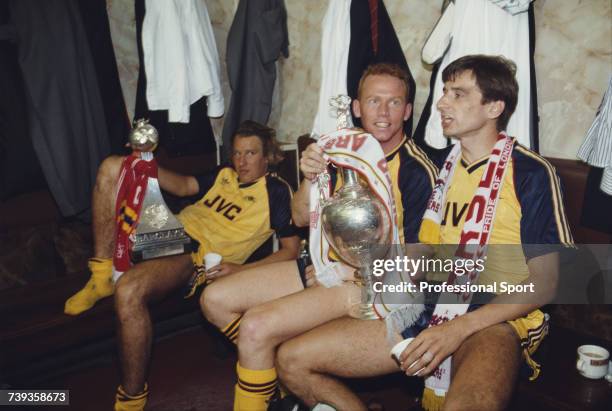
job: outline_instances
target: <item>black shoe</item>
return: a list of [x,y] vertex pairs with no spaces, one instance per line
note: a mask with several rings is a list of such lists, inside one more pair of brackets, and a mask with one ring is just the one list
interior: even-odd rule
[[305,411],[309,410],[293,395],[288,395],[281,399],[278,391],[272,398],[268,404],[267,411]]

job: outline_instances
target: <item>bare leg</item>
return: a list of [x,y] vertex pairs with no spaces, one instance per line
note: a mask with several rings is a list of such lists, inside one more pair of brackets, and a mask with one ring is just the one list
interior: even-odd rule
[[152,342],[152,324],[148,305],[164,298],[172,291],[180,287],[186,283],[194,270],[190,255],[181,255],[145,261],[133,267],[122,275],[116,285],[115,304],[118,322],[118,329],[119,347],[122,370],[122,385],[126,393],[131,396],[143,391],[150,359]]
[[66,301],[64,311],[67,315],[77,315],[91,308],[99,300],[113,294],[114,288],[112,280],[112,258],[114,250],[115,232],[115,219],[114,214],[117,179],[119,175],[123,158],[113,156],[105,159],[99,167],[92,199],[93,221],[94,255],[88,262],[91,277],[82,289]]
[[517,376],[521,360],[520,340],[510,325],[503,323],[485,329],[471,336],[464,342],[453,356],[452,361],[452,382],[444,404],[444,410],[502,410],[506,408],[511,396]]
[[220,278],[207,286],[201,296],[200,303],[204,316],[212,323],[221,329],[238,316],[257,305],[303,290],[303,285],[299,276],[297,265],[295,261],[284,261],[260,266]]
[[321,286],[312,287],[291,295],[260,305],[248,310],[242,319],[241,330],[238,340],[239,356],[239,362],[243,367],[254,370],[268,369],[273,367],[276,349],[279,344],[317,326],[347,314],[351,303],[359,298],[359,288],[351,284],[347,284],[339,287],[325,288]]
[[[341,377],[368,377],[391,373],[400,370],[389,356],[390,344],[386,340],[386,331],[383,321],[366,321],[344,318],[329,323],[288,341],[280,346],[277,356],[277,368],[281,381],[307,404],[312,406],[318,402],[329,403],[339,410],[365,410],[363,403],[346,386],[330,375]],[[508,324],[500,324],[484,330],[468,338],[453,356],[453,369],[452,383],[444,406],[445,410],[500,410],[507,406],[514,386],[508,381],[515,381],[521,359],[519,339]]]
[[120,171],[123,157],[116,156],[112,156],[105,159],[99,167],[95,185],[92,197],[93,230],[94,252],[94,257],[103,258],[112,258],[114,250],[115,232],[115,201],[117,186],[117,181]]
[[[401,371],[395,361],[391,359],[389,352],[393,344],[387,341],[385,321],[373,320],[359,320],[346,317],[327,323],[280,345],[277,356],[277,369],[282,382],[308,405],[312,406],[318,402],[324,402],[334,406],[337,410],[366,410],[365,406],[357,396],[345,385],[333,376],[344,377],[372,377]],[[397,342],[402,338],[398,334]]]

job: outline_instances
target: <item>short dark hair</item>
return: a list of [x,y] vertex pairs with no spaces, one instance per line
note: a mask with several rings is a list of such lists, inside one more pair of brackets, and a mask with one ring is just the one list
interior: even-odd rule
[[382,62],[384,63],[377,63],[369,65],[363,73],[360,79],[358,87],[358,98],[360,97],[363,85],[367,77],[373,75],[388,75],[397,78],[404,84],[406,92],[405,94],[406,102],[410,104],[410,76],[406,70],[394,63]]
[[263,155],[268,158],[269,164],[274,165],[283,160],[283,156],[278,143],[275,138],[276,134],[275,130],[272,128],[251,120],[244,120],[238,127],[231,139],[232,148],[236,137],[242,137],[255,136],[259,138],[262,144],[263,150]]
[[517,104],[519,87],[515,77],[516,71],[516,66],[514,62],[501,56],[479,55],[467,55],[456,60],[451,63],[443,70],[442,79],[445,82],[454,80],[455,77],[467,71],[471,71],[482,94],[482,104],[497,101],[502,101],[506,104],[503,111],[497,119],[496,127],[499,132],[505,130]]

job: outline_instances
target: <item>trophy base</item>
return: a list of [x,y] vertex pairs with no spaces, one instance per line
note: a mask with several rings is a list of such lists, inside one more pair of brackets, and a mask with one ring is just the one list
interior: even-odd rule
[[353,318],[365,320],[375,320],[380,318],[375,312],[373,308],[373,304],[369,303],[359,303],[354,305],[350,308],[349,315]]
[[148,246],[134,247],[131,253],[131,259],[133,263],[137,263],[146,260],[170,256],[185,254],[193,251],[193,244],[188,237],[187,239],[175,242],[169,242],[165,244],[153,244]]

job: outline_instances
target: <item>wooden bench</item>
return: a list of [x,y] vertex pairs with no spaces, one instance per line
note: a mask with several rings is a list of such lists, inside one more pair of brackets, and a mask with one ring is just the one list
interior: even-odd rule
[[[112,355],[115,351],[115,316],[112,298],[107,298],[99,302],[91,309],[78,316],[69,316],[62,313],[65,300],[81,288],[88,278],[89,273],[67,277],[63,282],[54,280],[46,283],[33,284],[3,292],[0,304],[0,317],[3,323],[0,334],[0,384],[20,386],[42,379],[57,371],[62,371],[85,363],[98,357]],[[197,298],[183,299],[181,293],[176,293],[160,303],[152,305],[152,315],[156,328],[156,338],[202,321]]]

